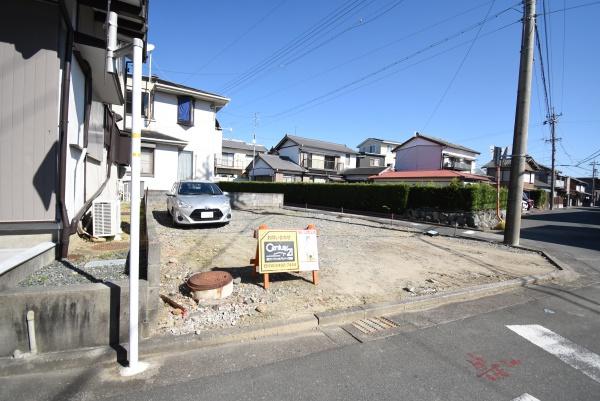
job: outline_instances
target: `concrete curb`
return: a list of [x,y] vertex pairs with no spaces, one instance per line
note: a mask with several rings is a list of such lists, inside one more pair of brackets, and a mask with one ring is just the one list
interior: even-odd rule
[[557,278],[564,277],[567,271],[556,271],[538,275],[527,276],[498,283],[486,284],[468,288],[432,295],[419,296],[408,299],[403,299],[376,304],[372,304],[350,308],[345,310],[325,312],[316,314],[320,326],[343,325],[361,319],[378,316],[382,316],[412,311],[419,311],[429,309],[451,303],[461,302],[480,298],[497,294],[528,285]]

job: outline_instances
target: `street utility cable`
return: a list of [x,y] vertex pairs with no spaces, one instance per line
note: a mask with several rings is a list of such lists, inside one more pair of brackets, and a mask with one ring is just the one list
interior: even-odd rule
[[484,23],[480,26],[471,43],[464,55],[455,72],[449,83],[437,103],[433,110],[429,116],[421,131],[424,132],[431,121],[437,112],[442,103],[456,79],[461,70],[464,65],[480,34],[484,26],[488,19],[490,13],[496,1],[493,1],[488,9],[484,19]]
[[[411,67],[422,63],[470,43],[471,41],[465,41],[450,48],[437,53],[416,62],[397,70],[393,70],[384,75],[378,77],[359,86],[351,87],[355,84],[372,78],[382,72],[396,66],[405,61],[417,56],[426,51],[445,43],[455,36],[446,38],[391,64],[376,71],[335,89],[325,94],[282,112],[265,117],[274,119],[274,121],[286,116],[288,117],[330,101],[366,86],[371,85],[381,80],[405,70]],[[479,36],[482,37],[487,36],[496,32],[507,28],[521,22],[521,20],[517,20],[508,24]],[[463,34],[468,31],[462,31]],[[269,124],[262,124],[264,126]]]
[[425,27],[397,39],[395,39],[385,44],[342,62],[331,67],[292,84],[270,92],[266,94],[250,100],[235,107],[243,108],[258,101],[268,98],[278,93],[285,91],[331,72],[348,65],[354,62],[372,55],[417,35],[428,31],[454,19],[458,18],[484,6],[492,2],[493,1],[487,1],[485,2],[438,21]]
[[243,73],[237,78],[226,83],[221,90],[223,92],[229,91],[262,73],[270,66],[276,63],[293,51],[297,49],[316,36],[321,35],[324,30],[333,26],[346,16],[364,4],[367,0],[352,0],[345,3],[341,6],[335,9],[317,23],[284,46],[279,49],[272,54]]
[[[402,58],[388,64],[370,73],[364,75],[359,78],[319,96],[283,111],[266,117],[271,118],[275,118],[289,113],[297,109],[336,93],[356,84],[364,81],[374,76],[389,70],[397,65],[417,56],[431,49],[446,43],[451,40],[461,36],[485,23],[489,19],[485,19],[466,28],[422,48]],[[512,9],[513,8],[506,8],[493,16],[492,18],[495,18],[503,14]]]

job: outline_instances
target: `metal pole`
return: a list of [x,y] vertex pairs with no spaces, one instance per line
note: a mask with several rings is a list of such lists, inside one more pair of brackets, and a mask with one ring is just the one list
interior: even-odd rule
[[535,13],[535,0],[526,0],[524,6],[524,12],[520,64],[516,111],[512,152],[509,194],[507,209],[506,229],[504,236],[504,243],[511,245],[518,245],[520,237],[522,195],[527,147],[528,126],[529,118],[534,47]]
[[146,369],[147,364],[139,362],[138,357],[139,283],[140,204],[140,180],[141,146],[141,129],[142,125],[141,108],[142,73],[142,59],[143,43],[141,39],[134,37],[133,44],[132,104],[131,155],[131,188],[130,207],[131,211],[130,222],[130,243],[129,266],[130,291],[129,298],[129,313],[130,317],[129,328],[129,351],[128,358],[129,366],[120,373],[125,376],[137,374]]
[[595,160],[591,163],[590,163],[592,166],[592,207],[596,206],[595,205],[595,187],[596,167],[597,163]]

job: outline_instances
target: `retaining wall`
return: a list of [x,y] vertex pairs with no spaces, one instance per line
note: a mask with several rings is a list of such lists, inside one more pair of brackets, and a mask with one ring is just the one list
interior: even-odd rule
[[[405,212],[404,217],[413,220],[423,221],[453,226],[477,228],[485,230],[492,229],[498,224],[499,220],[496,215],[496,210],[487,210],[471,212],[442,212],[431,209],[409,209]],[[505,211],[501,209],[501,215],[505,220]]]
[[[13,355],[15,348],[25,352],[29,351],[26,315],[28,310],[33,310],[35,314],[36,337],[39,353],[87,347],[112,345],[116,348],[120,343],[128,340],[129,330],[129,280],[50,287],[11,288],[0,291],[0,357]],[[160,279],[160,245],[156,236],[156,223],[149,208],[144,208],[146,220],[142,222],[140,262],[139,299],[139,328],[141,337],[148,337],[156,320],[160,303],[159,293]]]
[[231,201],[231,206],[235,209],[266,209],[279,208],[283,207],[284,195],[279,193],[256,193],[232,192],[229,195]]

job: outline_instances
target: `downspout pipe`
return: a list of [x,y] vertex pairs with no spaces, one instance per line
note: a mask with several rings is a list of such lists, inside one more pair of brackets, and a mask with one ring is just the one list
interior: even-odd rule
[[69,221],[66,205],[66,173],[68,142],[68,122],[69,106],[70,84],[74,34],[73,30],[69,24],[67,24],[67,36],[63,68],[61,90],[60,110],[59,133],[59,166],[58,170],[59,182],[59,200],[61,227],[60,236],[59,258],[66,258],[68,254],[69,240],[70,236]]

